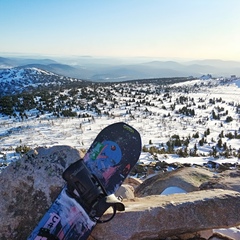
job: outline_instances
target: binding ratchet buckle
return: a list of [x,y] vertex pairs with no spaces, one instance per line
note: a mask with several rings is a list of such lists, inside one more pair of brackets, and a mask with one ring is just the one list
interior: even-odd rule
[[[113,194],[107,195],[106,191],[100,182],[98,178],[91,173],[84,163],[83,158],[74,163],[69,166],[63,173],[63,178],[67,183],[67,191],[68,195],[76,200],[84,209],[92,220],[99,223],[109,222],[115,215],[117,210],[120,211],[124,211],[125,207],[123,203]],[[111,217],[105,220],[100,219],[104,212],[110,207],[113,209],[113,213]]]

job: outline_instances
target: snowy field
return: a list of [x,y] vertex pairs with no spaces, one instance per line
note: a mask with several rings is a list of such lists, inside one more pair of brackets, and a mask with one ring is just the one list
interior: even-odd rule
[[[239,115],[236,111],[236,105],[240,105],[240,95],[239,80],[234,81],[233,84],[208,88],[203,80],[194,80],[194,81],[173,85],[177,87],[180,85],[183,89],[190,85],[198,84],[202,86],[200,91],[184,93],[184,97],[195,99],[195,103],[198,99],[203,99],[204,103],[198,103],[207,105],[207,109],[200,109],[196,106],[194,107],[195,113],[195,117],[190,117],[179,114],[174,114],[170,109],[171,104],[178,98],[183,95],[181,92],[173,92],[171,102],[168,99],[164,102],[165,108],[160,107],[158,102],[156,102],[156,94],[150,94],[145,97],[155,105],[148,107],[147,113],[144,107],[133,112],[136,117],[134,119],[125,114],[126,110],[126,106],[120,106],[118,109],[110,110],[111,116],[102,115],[101,117],[96,115],[92,118],[56,118],[49,114],[41,115],[38,119],[34,114],[34,110],[28,112],[29,118],[23,121],[18,120],[4,116],[0,116],[0,162],[10,162],[19,157],[15,151],[16,146],[25,145],[33,148],[41,146],[68,145],[78,149],[87,149],[96,136],[98,132],[106,126],[116,122],[123,121],[134,127],[140,132],[142,139],[142,145],[147,147],[154,146],[158,147],[162,144],[166,143],[172,135],[177,134],[184,138],[198,132],[202,135],[205,130],[209,128],[211,133],[207,138],[208,143],[198,147],[198,153],[207,155],[216,144],[212,139],[217,140],[221,131],[234,133],[234,131],[240,132]],[[180,158],[176,155],[165,154],[158,156],[159,160],[163,160],[167,162],[196,163],[201,165],[209,160],[213,160],[221,162],[238,162],[238,158],[221,158],[217,160],[209,156]],[[223,117],[219,120],[215,120],[211,118],[211,112],[217,107],[222,107],[234,120],[226,124]],[[240,145],[240,139],[230,139],[224,138],[228,146],[237,151]],[[139,162],[146,163],[153,160],[151,154],[142,152]],[[223,102],[213,105],[209,104],[210,99],[218,99],[221,98]],[[196,144],[202,136],[198,139],[192,139],[189,144],[189,149],[193,148],[195,143]],[[118,96],[118,102],[124,101],[124,97]],[[161,116],[171,114],[168,118]],[[182,105],[176,105],[179,109]]]

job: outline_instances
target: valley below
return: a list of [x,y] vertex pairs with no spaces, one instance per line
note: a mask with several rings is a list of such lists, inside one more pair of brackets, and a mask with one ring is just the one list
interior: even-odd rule
[[[13,102],[13,97],[2,97],[1,113],[8,109],[11,115],[1,114],[0,121],[0,136],[1,144],[0,155],[1,163],[3,167],[15,160],[27,149],[33,149],[40,146],[69,145],[77,149],[86,150],[90,145],[99,131],[111,123],[122,121],[131,125],[141,133],[143,150],[139,162],[144,163],[163,160],[168,162],[197,163],[203,164],[211,160],[222,162],[229,162],[238,163],[240,152],[239,146],[240,140],[239,114],[240,110],[240,90],[237,79],[233,80],[209,79],[211,80],[194,80],[164,85],[143,81],[102,84],[94,84],[78,88],[62,89],[58,91],[49,89],[48,91],[32,93],[26,93]],[[12,106],[9,105],[12,99]]]

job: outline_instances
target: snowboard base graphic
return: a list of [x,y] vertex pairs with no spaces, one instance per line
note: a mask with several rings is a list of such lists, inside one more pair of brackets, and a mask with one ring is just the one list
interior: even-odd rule
[[[57,198],[28,238],[28,240],[80,240],[87,239],[96,224],[102,222],[111,220],[117,211],[124,211],[124,206],[121,202],[114,194],[128,175],[131,170],[138,160],[141,152],[141,139],[139,134],[135,129],[123,122],[119,122],[108,126],[99,133],[87,152],[83,159],[78,160],[67,168],[63,174],[63,177],[67,183]],[[106,210],[111,207],[113,212],[112,218],[102,221],[101,217]]]

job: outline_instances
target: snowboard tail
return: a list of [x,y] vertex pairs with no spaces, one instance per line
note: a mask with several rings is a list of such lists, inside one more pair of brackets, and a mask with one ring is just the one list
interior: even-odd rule
[[[124,122],[120,122],[108,126],[101,131],[93,142],[83,159],[78,160],[67,168],[63,174],[63,178],[66,182],[66,186],[62,190],[47,212],[27,240],[82,240],[87,239],[96,224],[108,221],[112,219],[117,211],[124,211],[125,207],[121,202],[114,194],[128,175],[131,170],[138,160],[141,152],[141,141],[140,134],[133,128]],[[113,212],[112,216],[106,220],[101,220],[101,217],[108,208],[112,208]]]

